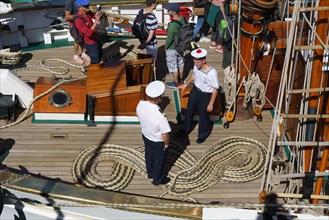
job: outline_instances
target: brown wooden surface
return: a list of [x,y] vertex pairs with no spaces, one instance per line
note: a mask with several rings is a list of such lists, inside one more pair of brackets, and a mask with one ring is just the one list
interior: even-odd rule
[[[86,80],[81,80],[79,81],[75,81],[68,84],[64,84],[59,87],[52,92],[42,97],[35,102],[33,106],[34,112],[51,113],[86,113]],[[69,105],[63,108],[59,108],[55,107],[49,103],[49,97],[55,92],[60,89],[62,89],[70,95],[72,99]],[[34,98],[52,88],[57,83],[54,79],[54,77],[39,77],[35,85],[34,90]]]
[[[261,82],[266,86],[267,83],[267,87],[265,95],[267,97],[264,107],[263,105],[263,109],[272,109],[276,104],[278,91],[280,83],[281,78],[282,68],[280,68],[276,65],[277,64],[273,65],[271,72],[270,70],[272,59],[272,55],[267,55],[269,56],[264,56],[259,62],[257,66],[257,71],[260,77]],[[282,55],[276,55],[276,57],[282,57]]]
[[[121,62],[112,62],[101,64],[95,64],[88,66],[87,85],[87,93],[89,94],[95,92],[105,92],[115,90],[124,90],[127,88],[126,75],[125,62],[123,61],[119,61]],[[115,85],[115,88],[112,87]]]
[[[0,138],[4,139],[11,138],[16,141],[4,163],[5,165],[19,169],[23,168],[30,172],[54,178],[59,178],[65,181],[73,182],[71,169],[73,162],[83,150],[96,144],[105,143],[115,144],[135,148],[143,145],[140,126],[135,124],[99,124],[95,127],[89,127],[85,124],[47,124],[31,123],[31,116],[21,123],[9,128],[0,130]],[[270,111],[262,112],[263,122],[257,122],[257,117],[249,117],[244,120],[237,120],[230,124],[230,129],[224,129],[222,124],[215,124],[212,132],[208,139],[202,144],[196,144],[198,125],[187,138],[176,139],[173,135],[180,127],[176,119],[177,113],[175,109],[175,103],[172,89],[166,88],[162,106],[172,127],[171,140],[185,147],[195,158],[199,158],[206,150],[218,140],[232,136],[241,136],[256,139],[267,146],[272,125],[272,119]],[[237,184],[225,183],[219,183],[204,191],[193,193],[191,196],[204,203],[214,202],[237,203],[258,203],[258,194],[260,190],[261,178],[251,182]],[[27,61],[27,66],[39,65],[40,61],[46,58],[59,57],[72,64],[72,47],[63,47],[24,53],[34,55]],[[157,197],[163,190],[159,187],[153,185],[137,171],[132,181],[123,192]],[[208,50],[207,62],[215,67],[218,72],[221,85],[224,77],[221,66],[222,54],[209,50],[209,43],[200,43],[200,45]],[[27,69],[16,73],[23,79],[33,84],[39,76],[49,76],[53,74],[40,69]],[[157,65],[157,74],[164,75],[167,81],[172,81],[172,76],[166,74],[165,58],[163,48],[164,40],[159,39],[160,46]],[[185,76],[189,75],[193,62],[189,55],[186,55]],[[86,76],[77,68],[70,67],[70,71],[67,75],[78,77]],[[140,43],[136,40],[129,40],[125,43],[136,48]],[[101,166],[99,172],[110,172],[110,168]],[[67,136],[67,138],[50,138],[54,135]],[[118,42],[107,43],[104,47],[119,43]],[[165,196],[165,198],[180,199],[170,196]],[[64,65],[60,62],[54,62],[58,65]],[[124,59],[131,59],[128,54]]]

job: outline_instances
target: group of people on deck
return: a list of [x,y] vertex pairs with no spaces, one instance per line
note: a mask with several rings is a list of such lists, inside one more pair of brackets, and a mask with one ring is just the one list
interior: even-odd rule
[[[167,82],[166,86],[170,88],[175,88],[182,91],[186,89],[188,85],[194,83],[189,96],[185,118],[184,122],[179,130],[173,135],[177,138],[188,135],[193,130],[193,118],[196,111],[199,110],[199,121],[198,136],[196,143],[200,144],[204,142],[210,134],[212,130],[212,125],[209,114],[213,111],[214,105],[220,86],[216,69],[206,62],[206,58],[208,51],[203,48],[194,49],[191,53],[194,63],[193,72],[185,79],[183,78],[184,60],[184,55],[176,51],[174,41],[179,31],[180,27],[177,22],[172,21],[177,20],[183,23],[185,18],[180,15],[180,6],[176,3],[169,3],[164,7],[167,11],[172,20],[169,24],[167,30],[167,36],[165,44],[166,60],[169,73],[173,75],[173,82]],[[145,91],[149,99],[140,101],[136,109],[136,113],[140,122],[142,135],[145,146],[145,158],[148,177],[154,185],[167,184],[170,180],[163,168],[166,152],[169,146],[171,128],[165,114],[162,113],[159,105],[165,90],[165,84],[159,80],[155,80],[148,85]],[[74,53],[73,58],[77,63],[84,64],[92,64],[101,62],[102,50],[97,34],[96,27],[103,15],[101,11],[91,12],[89,9],[90,0],[68,0],[66,6],[65,11],[66,19],[72,21],[77,15],[85,19],[76,19],[75,24],[78,29],[84,36],[84,45],[74,45]],[[138,47],[140,49],[146,49],[146,53],[153,56],[155,62],[158,62],[157,52],[158,44],[155,32],[158,27],[158,22],[156,17],[153,12],[157,6],[157,0],[146,0],[146,8],[142,12],[148,14],[146,18],[146,27],[149,31],[149,35],[147,39],[142,41]],[[206,35],[205,29],[203,24],[199,25],[194,32],[194,38],[205,39]],[[217,36],[212,36],[210,48],[220,51],[221,49]],[[83,52],[79,55],[79,50]]]

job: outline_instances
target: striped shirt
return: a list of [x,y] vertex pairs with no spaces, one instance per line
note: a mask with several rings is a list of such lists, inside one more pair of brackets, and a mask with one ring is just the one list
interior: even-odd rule
[[[149,30],[154,30],[154,32],[157,28],[158,30],[158,22],[156,16],[155,17],[154,13],[148,13],[148,16],[147,14],[145,25],[146,23],[146,28]],[[152,39],[149,43],[148,45],[153,45],[157,44],[157,39],[155,34],[154,34]],[[145,11],[144,9],[144,13],[146,13]]]

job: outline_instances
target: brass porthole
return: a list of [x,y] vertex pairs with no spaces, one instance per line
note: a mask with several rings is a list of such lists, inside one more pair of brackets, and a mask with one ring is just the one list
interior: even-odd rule
[[52,105],[57,108],[63,108],[70,105],[72,99],[68,92],[67,92],[63,89],[58,89],[49,96],[48,100],[50,105]]

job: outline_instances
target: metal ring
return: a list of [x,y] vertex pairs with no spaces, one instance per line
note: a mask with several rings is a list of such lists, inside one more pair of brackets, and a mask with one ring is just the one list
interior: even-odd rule
[[66,107],[70,105],[72,100],[71,96],[63,89],[58,89],[49,96],[48,101],[50,105],[52,105],[57,108],[62,108]]

